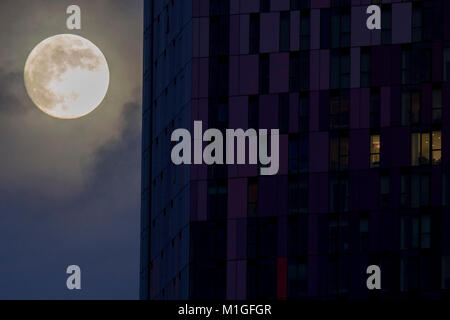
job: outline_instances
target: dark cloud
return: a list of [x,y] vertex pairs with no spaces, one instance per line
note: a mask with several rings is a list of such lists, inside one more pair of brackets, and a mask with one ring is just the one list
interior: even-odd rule
[[[140,105],[136,103],[127,103],[122,108],[122,126],[120,136],[99,149],[95,154],[91,167],[86,169],[85,174],[90,176],[82,192],[69,199],[54,198],[55,202],[33,197],[24,200],[23,194],[8,192],[8,199],[0,204],[0,239],[2,243],[0,247],[0,298],[52,299],[56,298],[79,299],[136,299],[138,284],[139,235],[140,155]],[[84,287],[81,292],[69,292],[65,287],[65,268],[71,264],[78,264],[82,269],[82,282]],[[8,188],[0,183],[0,191]]]
[[27,98],[23,81],[23,73],[19,72],[9,72],[5,70],[0,68],[0,113],[15,114],[21,114],[27,111],[26,105],[24,102]]

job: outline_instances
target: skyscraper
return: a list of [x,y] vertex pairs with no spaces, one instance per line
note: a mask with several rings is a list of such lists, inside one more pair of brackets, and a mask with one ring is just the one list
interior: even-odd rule
[[[196,0],[190,1],[171,0],[167,1],[145,1],[145,43],[141,295],[144,299],[283,299],[290,298],[323,299],[342,297],[353,299],[376,297],[389,299],[413,296],[442,297],[450,289],[450,238],[445,230],[450,226],[449,159],[447,133],[450,127],[450,4],[446,1],[391,1],[381,4],[381,30],[369,30],[366,25],[368,7],[374,0]],[[209,128],[280,129],[280,170],[276,176],[259,176],[258,165],[173,165],[171,161],[171,133],[178,128],[191,129],[197,119]],[[381,268],[381,290],[369,291],[366,286],[367,268],[372,264]]]

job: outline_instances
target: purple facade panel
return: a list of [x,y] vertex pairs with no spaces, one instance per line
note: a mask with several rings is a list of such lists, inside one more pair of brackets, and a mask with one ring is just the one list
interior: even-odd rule
[[309,177],[309,191],[310,189],[309,198],[309,212],[313,214],[320,213],[328,213],[328,173],[312,173]]
[[310,147],[309,151],[310,155],[310,161],[309,165],[310,169],[310,172],[324,172],[328,171],[328,154],[329,150],[328,143],[328,132],[311,132],[310,135]]
[[350,146],[351,150],[358,150],[358,152],[350,152],[349,163],[350,170],[357,170],[368,169],[370,156],[369,149],[369,143],[370,139],[369,130],[365,129],[366,130],[352,130],[350,133]]
[[258,0],[240,0],[240,13],[249,13],[258,12],[260,7],[260,1]]
[[319,131],[319,120],[320,104],[319,106],[320,100],[320,96],[318,91],[313,91],[311,92],[310,93],[310,107],[309,112],[310,116],[309,123],[309,127],[310,131]]
[[280,16],[279,13],[274,12],[270,13],[262,13],[260,16],[260,40],[261,38],[260,45],[260,53],[276,52],[278,51],[279,43],[279,20]]
[[241,95],[248,95],[257,94],[258,90],[259,62],[258,55],[245,55],[240,57],[239,70],[240,74],[239,78],[240,92]]
[[380,123],[382,127],[386,127],[390,126],[390,111],[391,107],[390,102],[391,102],[390,91],[390,87],[383,87],[382,86],[380,96],[381,94],[381,103],[380,107],[381,107],[380,113],[381,119]]
[[[241,33],[245,33],[245,28],[241,28],[240,23],[241,25],[241,18],[245,20],[244,16],[237,15],[234,15],[230,16],[229,48],[229,52],[230,56],[236,55],[240,54],[240,49],[241,43],[242,41],[245,47],[245,42],[248,42],[248,34],[246,37],[244,36],[241,37]],[[247,25],[248,27],[248,22]]]
[[366,27],[366,23],[368,16],[366,13],[367,6],[360,6],[356,7],[351,7],[351,43],[353,47],[362,46],[366,46],[370,45],[371,41],[371,31]]
[[351,88],[358,88],[360,85],[360,49],[361,48],[357,47],[355,48],[351,48],[351,69],[350,73],[351,81]]
[[313,0],[315,1],[311,1],[311,8],[329,8],[330,6],[330,0]]
[[320,50],[312,50],[310,54],[310,89],[311,91],[315,91],[319,90],[320,86]]
[[239,56],[230,56],[229,59],[229,94],[233,96],[235,96],[239,94],[239,87],[240,67],[239,62],[240,60]]
[[289,86],[289,53],[278,53],[276,54],[270,54],[270,92],[275,93],[288,92]]
[[271,0],[271,11],[282,11],[289,10],[290,8],[290,0]]
[[261,129],[274,129],[278,128],[278,95],[264,95],[260,97],[260,102],[259,123]]
[[394,44],[411,42],[411,27],[412,7],[411,3],[397,3],[392,5],[392,43]]

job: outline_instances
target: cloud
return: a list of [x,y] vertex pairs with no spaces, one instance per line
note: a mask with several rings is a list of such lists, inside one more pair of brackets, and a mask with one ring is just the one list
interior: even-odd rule
[[23,101],[27,99],[27,97],[23,95],[25,94],[23,80],[23,73],[17,72],[9,72],[5,70],[0,68],[0,114],[20,114],[26,112],[27,110]]

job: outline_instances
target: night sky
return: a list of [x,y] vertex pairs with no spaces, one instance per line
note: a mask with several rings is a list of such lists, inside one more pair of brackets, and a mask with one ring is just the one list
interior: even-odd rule
[[[140,166],[141,94],[142,64],[142,0],[97,0],[73,1],[51,0],[2,0],[0,4],[0,38],[2,42],[0,53],[0,299],[137,299],[139,274]],[[35,107],[24,89],[23,68],[28,55],[35,45],[48,37],[62,33],[72,33],[82,36],[96,44],[107,58],[111,74],[109,92],[100,107],[86,117],[76,120],[59,120],[50,117]],[[82,291],[69,291],[66,287],[66,267],[73,263],[82,268]],[[66,8],[71,4],[80,5],[82,12],[82,30],[66,30]]]

